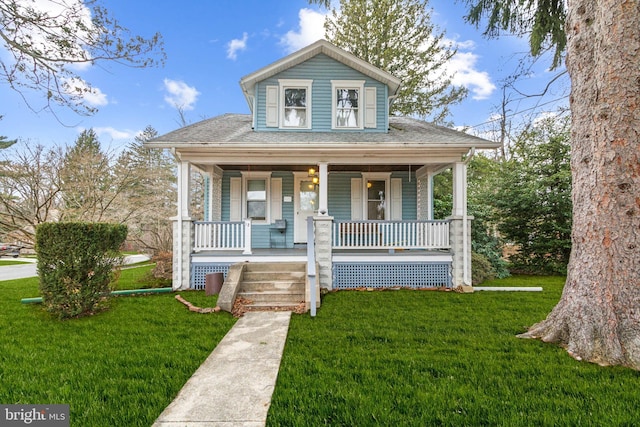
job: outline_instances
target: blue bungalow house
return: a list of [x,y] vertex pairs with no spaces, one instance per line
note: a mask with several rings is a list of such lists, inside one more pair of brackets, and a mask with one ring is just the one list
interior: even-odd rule
[[[226,114],[186,126],[146,143],[147,147],[172,149],[178,161],[178,208],[174,223],[174,289],[203,288],[207,273],[220,272],[226,275],[223,291],[229,283],[273,278],[270,272],[251,273],[251,265],[268,264],[272,270],[285,270],[294,265],[301,266],[306,290],[303,299],[308,303],[312,291],[360,288],[408,287],[415,288],[471,286],[471,220],[466,211],[466,163],[476,149],[496,149],[496,143],[409,117],[394,117],[388,113],[401,84],[400,80],[322,39],[239,80],[251,114]],[[447,219],[434,219],[432,204],[433,176],[451,167],[453,171],[453,210]],[[205,218],[193,219],[189,210],[190,174],[194,169],[205,176]],[[286,293],[286,280],[279,280],[278,292]]]

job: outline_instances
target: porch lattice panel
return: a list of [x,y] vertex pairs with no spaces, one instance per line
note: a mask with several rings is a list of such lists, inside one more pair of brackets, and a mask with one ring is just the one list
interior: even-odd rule
[[435,287],[452,287],[451,262],[432,262],[426,263],[418,262],[336,262],[333,265],[333,288],[338,289],[352,289],[365,287],[378,289],[400,287],[417,289]]
[[232,263],[192,263],[190,286],[191,289],[200,290],[205,289],[205,278],[206,274],[219,272],[223,273],[226,279],[227,272]]

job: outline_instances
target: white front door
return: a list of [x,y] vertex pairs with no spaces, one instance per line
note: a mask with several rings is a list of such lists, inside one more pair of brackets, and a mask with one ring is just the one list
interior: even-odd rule
[[313,183],[311,179],[306,172],[304,173],[295,173],[294,178],[294,186],[295,190],[294,197],[295,210],[294,227],[294,239],[295,243],[307,243],[307,217],[317,215],[319,197],[318,196],[318,185]]

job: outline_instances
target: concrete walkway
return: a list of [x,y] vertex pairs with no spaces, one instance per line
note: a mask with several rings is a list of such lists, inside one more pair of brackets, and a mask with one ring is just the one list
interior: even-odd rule
[[233,327],[188,381],[171,404],[166,408],[153,425],[155,427],[197,426],[202,427],[256,427],[265,425],[290,322],[291,312],[247,312]]

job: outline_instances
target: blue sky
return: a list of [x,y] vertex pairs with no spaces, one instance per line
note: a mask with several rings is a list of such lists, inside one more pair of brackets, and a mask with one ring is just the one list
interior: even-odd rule
[[[181,106],[189,123],[226,113],[248,113],[249,109],[238,85],[240,78],[322,37],[324,32],[322,26],[324,10],[308,4],[306,0],[273,1],[261,0],[246,0],[186,1],[181,4],[160,0],[102,0],[102,4],[124,25],[136,33],[147,37],[158,31],[163,35],[167,59],[165,67],[138,69],[108,63],[86,68],[78,72],[81,78],[91,83],[96,92],[86,101],[100,110],[94,116],[86,117],[61,109],[56,110],[58,119],[48,112],[35,113],[27,107],[20,96],[0,83],[0,134],[32,143],[66,145],[72,144],[81,129],[95,128],[104,147],[115,149],[123,147],[140,131],[151,124],[161,135],[179,127],[179,115],[175,105]],[[458,46],[458,53],[450,65],[450,71],[455,72],[454,83],[466,86],[469,90],[468,98],[452,109],[451,121],[457,126],[475,126],[475,131],[486,136],[490,125],[483,124],[490,120],[501,100],[501,81],[513,72],[522,53],[527,51],[527,42],[512,35],[490,40],[483,38],[480,31],[463,21],[464,5],[450,0],[433,0],[429,3],[433,9],[432,20]],[[522,96],[512,93],[511,111],[523,110],[536,115],[553,110],[556,100],[569,93],[566,76],[542,99],[516,101]],[[548,72],[549,60],[542,60],[534,69],[533,74],[518,85],[520,91],[530,93],[539,92],[556,72]],[[45,104],[41,93],[26,93],[27,100],[36,108]]]

